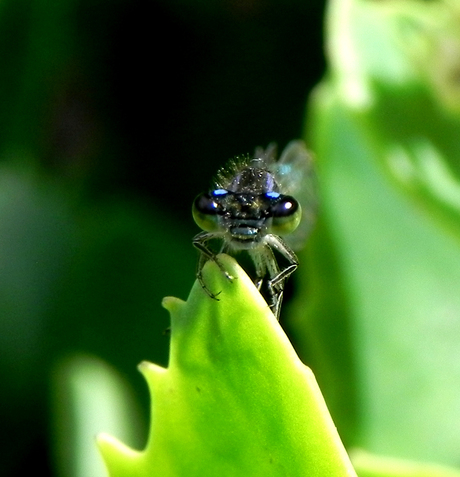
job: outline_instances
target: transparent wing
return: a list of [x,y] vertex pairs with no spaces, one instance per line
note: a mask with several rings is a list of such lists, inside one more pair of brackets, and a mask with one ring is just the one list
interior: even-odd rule
[[300,140],[295,140],[288,143],[283,151],[278,161],[271,166],[272,171],[278,184],[279,184],[281,193],[293,196],[300,204],[302,208],[302,219],[300,224],[296,230],[291,234],[282,238],[295,250],[299,250],[304,246],[309,234],[313,227],[315,221],[318,205],[317,183],[313,159],[304,142]]
[[258,158],[262,159],[267,167],[271,170],[273,164],[276,160],[277,152],[277,147],[276,143],[272,142],[265,149],[259,146],[255,149],[254,158]]

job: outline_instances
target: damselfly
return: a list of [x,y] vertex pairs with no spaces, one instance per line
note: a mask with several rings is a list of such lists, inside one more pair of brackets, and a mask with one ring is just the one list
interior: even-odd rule
[[211,298],[219,299],[207,287],[203,280],[202,269],[207,260],[214,260],[229,279],[233,278],[224,269],[215,256],[219,253],[226,253],[240,257],[244,253],[251,259],[245,268],[275,315],[279,319],[285,281],[297,268],[298,260],[294,251],[302,247],[313,224],[317,205],[315,177],[312,158],[302,141],[296,140],[289,143],[276,162],[276,144],[270,144],[267,149],[257,148],[253,158],[249,156],[236,157],[217,173],[212,190],[197,197],[193,205],[193,216],[196,223],[203,231],[194,237],[193,244],[200,252],[197,273],[197,277],[203,288]]

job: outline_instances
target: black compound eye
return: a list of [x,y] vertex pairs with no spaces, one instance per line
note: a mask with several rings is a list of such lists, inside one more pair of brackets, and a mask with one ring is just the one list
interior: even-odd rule
[[211,215],[218,214],[222,207],[218,202],[212,195],[207,193],[203,193],[196,197],[194,204],[194,209],[198,212],[202,214],[209,214]]
[[211,232],[214,231],[219,230],[220,226],[220,216],[224,214],[224,208],[218,200],[227,194],[220,193],[221,189],[218,189],[216,195],[216,191],[200,194],[194,201],[192,209],[193,217],[198,226],[203,230]]
[[280,235],[286,235],[293,232],[296,229],[300,222],[302,214],[300,205],[293,197],[280,195],[278,199],[271,205],[270,210],[272,219],[271,229],[273,233]]
[[299,205],[297,201],[293,197],[289,196],[279,196],[278,200],[271,206],[271,212],[273,217],[288,217],[296,214],[298,209],[299,209]]

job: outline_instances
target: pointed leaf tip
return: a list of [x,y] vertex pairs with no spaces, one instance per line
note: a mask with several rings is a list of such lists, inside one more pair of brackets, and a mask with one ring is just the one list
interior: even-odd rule
[[186,303],[168,297],[164,302],[171,313],[171,346],[169,366],[166,370],[150,363],[141,363],[140,369],[147,379],[152,397],[151,426],[147,447],[141,454],[112,441],[103,440],[104,455],[110,469],[119,464],[127,473],[110,472],[111,477],[143,477],[149,475],[173,476],[234,475],[257,476],[261,475],[322,477],[328,475],[347,477],[355,475],[311,371],[302,364],[272,312],[250,279],[233,258],[219,254],[220,266],[210,260],[203,269],[203,278],[207,287],[219,293],[218,300],[211,298],[196,281]]

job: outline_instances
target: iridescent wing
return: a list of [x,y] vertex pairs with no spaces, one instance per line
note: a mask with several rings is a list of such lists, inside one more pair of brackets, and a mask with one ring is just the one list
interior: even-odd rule
[[[280,188],[280,193],[293,196],[300,204],[302,208],[302,219],[297,229],[291,234],[283,238],[293,250],[299,250],[304,246],[308,236],[312,229],[315,221],[318,206],[317,187],[317,183],[313,159],[304,142],[300,140],[292,140],[283,151],[278,161],[269,165]],[[273,154],[272,150],[268,151],[272,146],[270,144],[265,153]]]
[[269,170],[273,170],[273,164],[275,163],[277,155],[277,143],[273,142],[269,144],[265,150],[263,147],[259,146],[255,149],[254,158],[259,158],[263,160],[266,166]]

